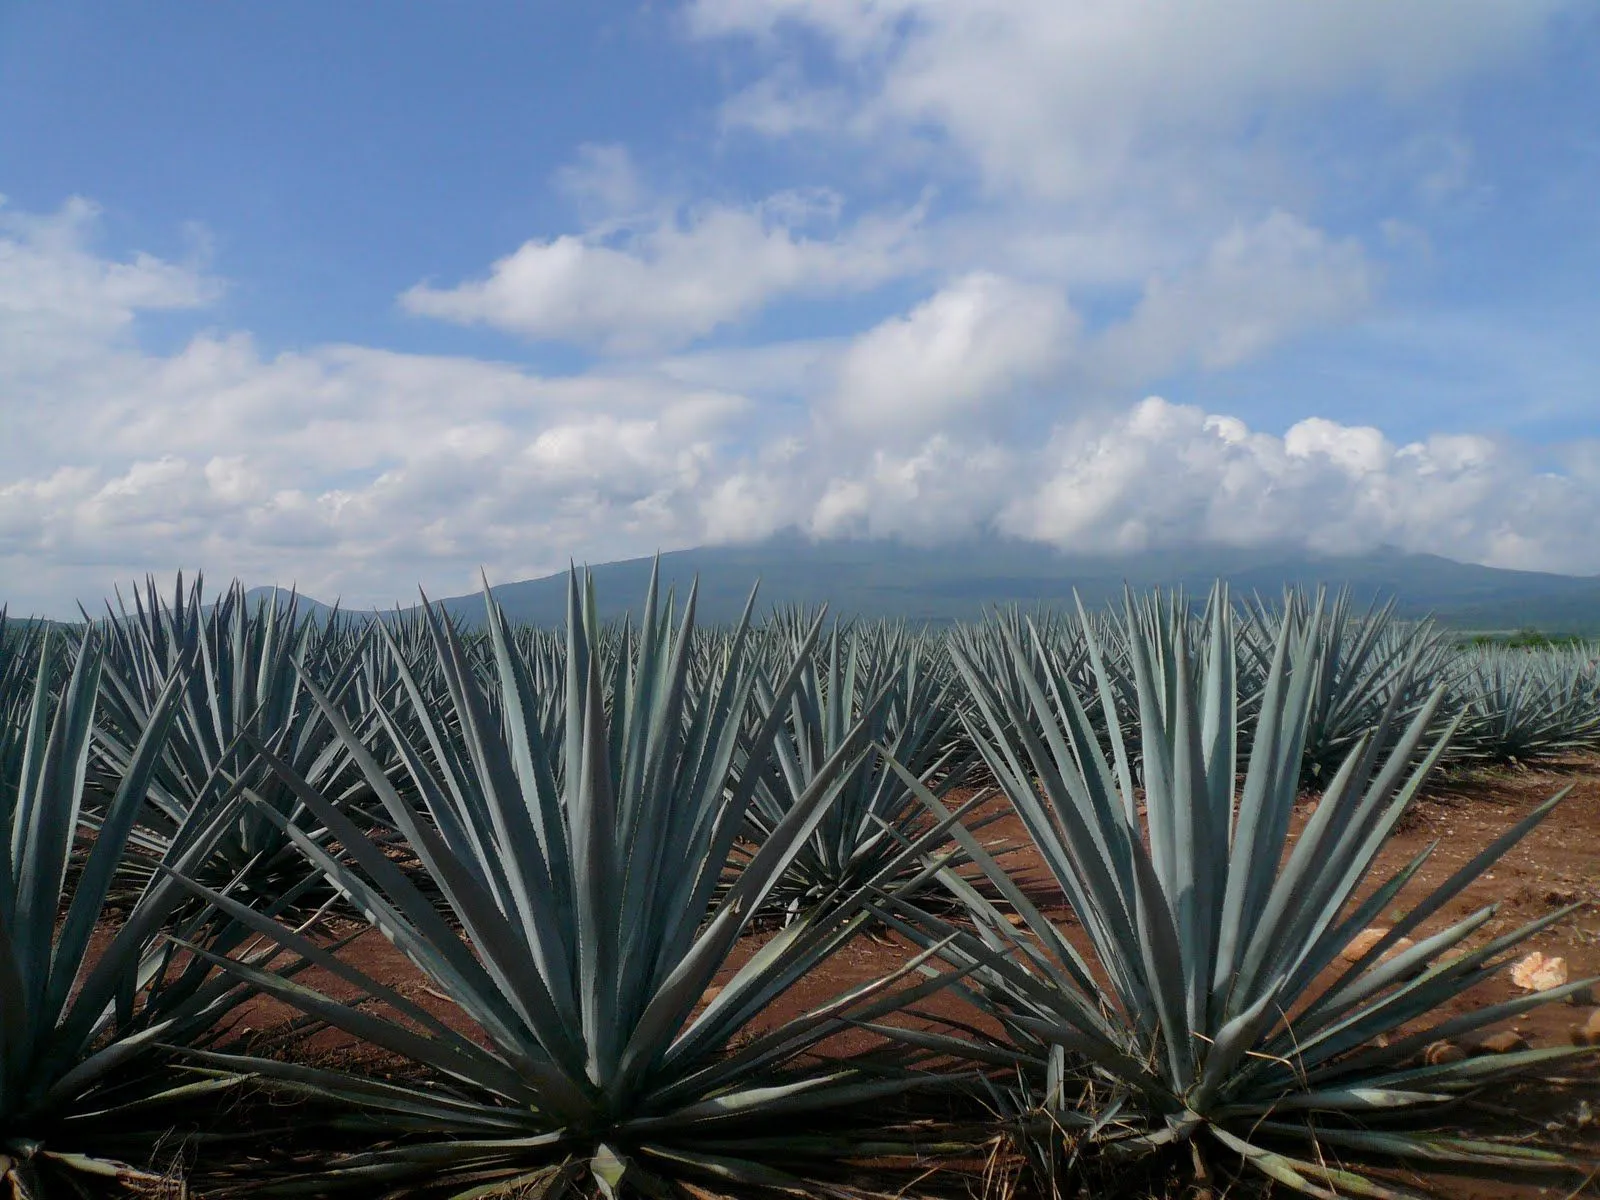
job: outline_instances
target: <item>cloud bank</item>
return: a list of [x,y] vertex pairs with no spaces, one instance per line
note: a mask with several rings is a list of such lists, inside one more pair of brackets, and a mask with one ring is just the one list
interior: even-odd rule
[[[501,581],[559,569],[570,556],[598,560],[798,528],[817,536],[893,536],[929,543],[985,530],[1087,551],[1291,540],[1319,550],[1353,552],[1388,544],[1504,566],[1600,573],[1600,445],[1574,445],[1554,465],[1507,441],[1444,433],[1398,445],[1378,430],[1315,417],[1276,433],[1162,398],[1106,403],[1103,380],[1137,381],[1165,362],[1232,363],[1310,324],[1340,320],[1364,303],[1373,279],[1361,250],[1280,213],[1223,234],[1191,268],[1153,281],[1121,321],[1088,323],[1061,285],[992,271],[965,271],[933,283],[903,309],[852,335],[800,345],[633,355],[556,377],[511,364],[336,344],[269,356],[247,333],[202,332],[170,354],[147,351],[134,336],[141,313],[189,309],[202,316],[222,288],[202,265],[97,253],[93,206],[73,200],[53,214],[0,214],[0,392],[7,396],[0,454],[0,563],[13,611],[70,612],[72,598],[97,599],[113,580],[184,567],[287,583],[360,605],[406,599],[419,581],[438,594],[470,588],[479,564]],[[798,279],[857,286],[842,266],[758,272],[754,291],[680,318],[649,289],[677,285],[656,243],[621,255],[644,272],[639,309],[605,320],[583,316],[563,336],[674,345],[717,313],[742,311]],[[755,242],[776,238],[795,253],[791,229],[761,226]],[[711,238],[706,220],[662,236]],[[574,285],[603,287],[604,271]]]
[[[1102,0],[694,0],[688,25],[702,39],[745,38],[761,52],[767,66],[724,106],[725,121],[767,136],[850,134],[871,141],[928,130],[975,165],[990,189],[1017,189],[1056,201],[1083,200],[1137,186],[1236,187],[1260,182],[1237,172],[1241,160],[1271,152],[1267,140],[1253,141],[1266,111],[1287,120],[1330,98],[1378,96],[1398,105],[1429,99],[1482,72],[1524,59],[1550,38],[1552,18],[1580,9],[1575,0],[1347,0],[1334,4],[1285,5],[1271,0],[1106,2]],[[806,38],[819,41],[848,71],[824,73],[793,49]]]

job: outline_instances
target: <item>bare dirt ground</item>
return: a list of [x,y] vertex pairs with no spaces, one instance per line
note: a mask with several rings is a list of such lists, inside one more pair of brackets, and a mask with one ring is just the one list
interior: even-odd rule
[[[1488,905],[1497,911],[1474,938],[1478,944],[1566,906],[1578,907],[1527,942],[1525,949],[1564,958],[1571,980],[1600,976],[1600,755],[1529,767],[1484,768],[1437,776],[1381,856],[1373,877],[1382,878],[1437,840],[1432,858],[1396,902],[1395,910],[1407,910],[1542,800],[1569,786],[1570,796],[1539,828],[1427,923],[1425,933],[1438,930]],[[761,1021],[765,1026],[808,1010],[853,985],[880,977],[904,962],[911,950],[898,936],[861,937],[834,958],[827,969],[801,980]],[[1583,1120],[1579,1106],[1585,1103],[1600,1119],[1600,1087],[1584,1084],[1558,1095],[1506,1092],[1509,1125],[1515,1112],[1583,1142],[1592,1156],[1600,1157],[1600,1126]],[[456,1025],[460,1017],[451,1004],[429,990],[410,964],[378,936],[367,933],[345,949],[345,956],[365,971]],[[1556,1003],[1524,1015],[1509,1026],[1532,1046],[1564,1046],[1595,1010],[1594,997],[1582,1003]],[[334,1032],[322,1032],[311,1045],[295,1051],[378,1075],[406,1068]],[[1047,915],[1073,935],[1074,921],[1030,846],[1006,861]],[[1582,1189],[1487,1183],[1460,1184],[1436,1179],[1427,1182],[1438,1194],[1483,1200],[1505,1197],[1600,1194],[1594,1180]],[[257,1035],[281,1029],[292,1014],[277,1002],[258,997],[241,1013],[241,1023]],[[1525,995],[1503,972],[1459,1000],[1451,1012]],[[1019,820],[1010,814],[983,829],[983,838],[1027,842]],[[944,1015],[972,1021],[974,1013],[955,996],[940,996],[927,1006]],[[828,1046],[833,1053],[849,1053],[873,1041],[864,1034],[839,1037]],[[749,957],[771,933],[755,933],[738,949],[727,973]],[[341,989],[309,974],[305,979],[340,995]],[[1314,807],[1314,795],[1302,803],[1297,826]]]

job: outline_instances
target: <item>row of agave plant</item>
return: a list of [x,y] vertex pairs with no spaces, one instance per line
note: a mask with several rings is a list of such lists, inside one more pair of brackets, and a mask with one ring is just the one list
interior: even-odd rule
[[[198,1176],[227,1190],[293,1195],[750,1195],[766,1189],[845,1192],[839,1162],[971,1148],[964,1136],[884,1119],[931,1092],[982,1101],[1020,1139],[1046,1182],[1120,1158],[1242,1167],[1312,1195],[1406,1196],[1385,1170],[1408,1162],[1448,1171],[1570,1168],[1560,1151],[1449,1130],[1464,1099],[1505,1078],[1570,1068],[1578,1047],[1426,1063],[1419,1051],[1577,992],[1593,981],[1474,1009],[1461,997],[1505,966],[1521,942],[1571,910],[1486,938],[1491,908],[1440,927],[1432,920],[1556,807],[1553,796],[1408,908],[1384,938],[1347,962],[1352,941],[1416,882],[1431,853],[1378,870],[1385,842],[1453,743],[1491,740],[1465,687],[1544,715],[1522,754],[1588,745],[1596,708],[1590,664],[1460,656],[1432,629],[1291,594],[1280,606],[1130,596],[1119,612],[1029,619],[1014,613],[937,637],[794,612],[707,630],[652,586],[637,623],[602,624],[591,583],[573,575],[565,632],[513,628],[489,595],[479,633],[427,606],[387,621],[301,620],[294,604],[152,591],[75,630],[8,627],[0,645],[0,1178],[13,1196],[102,1195],[109,1186],[157,1188],[177,1130]],[[309,1112],[347,1141],[301,1172],[227,1180],[234,1131],[204,1121],[223,1095],[270,1095],[272,1113]],[[264,996],[302,1014],[292,1033],[334,1028],[403,1066],[376,1076],[243,1036],[240,1013]],[[890,931],[906,953],[895,969],[810,1007],[791,1002],[796,988],[870,930]],[[1073,918],[1047,917],[982,831],[1002,794]],[[415,969],[431,1002],[362,966],[347,942],[374,929]],[[1295,837],[1290,819],[1309,782],[1321,797]],[[361,922],[342,940],[318,923],[331,908]],[[869,1048],[833,1054],[846,1032]]]

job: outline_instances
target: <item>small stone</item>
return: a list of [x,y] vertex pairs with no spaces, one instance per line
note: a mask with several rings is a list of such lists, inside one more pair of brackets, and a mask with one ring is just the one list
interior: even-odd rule
[[1595,994],[1591,986],[1583,986],[1567,994],[1564,1000],[1566,1004],[1577,1007],[1592,1006],[1596,1003]]
[[1354,936],[1341,952],[1340,958],[1349,963],[1356,963],[1388,932],[1387,928],[1374,926],[1363,930]]
[[704,1005],[708,1005],[714,1001],[723,989],[721,985],[714,985],[709,987],[702,993],[701,1002]]
[[1512,1030],[1505,1030],[1485,1038],[1476,1045],[1475,1051],[1480,1054],[1506,1054],[1529,1049],[1529,1043],[1522,1035]]
[[1568,970],[1564,958],[1553,956],[1547,957],[1538,951],[1533,951],[1512,967],[1511,978],[1514,984],[1523,990],[1537,992],[1550,990],[1565,984],[1568,979]]
[[1429,1044],[1423,1051],[1424,1062],[1428,1065],[1444,1065],[1465,1060],[1468,1056],[1460,1046],[1446,1039]]
[[[1370,926],[1354,936],[1340,954],[1341,959],[1350,964],[1356,964],[1376,945],[1391,932],[1390,927]],[[1387,962],[1396,955],[1412,947],[1414,943],[1410,938],[1400,937],[1378,958],[1380,963]]]
[[1600,1008],[1592,1010],[1583,1028],[1586,1044],[1600,1046]]

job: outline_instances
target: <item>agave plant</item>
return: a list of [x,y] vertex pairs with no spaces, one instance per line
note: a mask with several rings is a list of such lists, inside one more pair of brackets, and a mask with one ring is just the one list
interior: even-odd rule
[[194,662],[149,787],[149,799],[130,838],[135,861],[146,867],[211,823],[218,779],[252,790],[257,803],[236,809],[231,825],[212,842],[212,857],[198,873],[214,888],[229,884],[274,900],[304,877],[305,863],[267,809],[295,824],[314,827],[307,811],[243,741],[246,735],[295,765],[297,770],[331,790],[349,760],[306,689],[305,678],[314,673],[335,698],[352,689],[361,659],[359,642],[337,663],[330,658],[324,636],[338,625],[335,617],[325,626],[300,618],[294,596],[282,604],[276,594],[252,607],[237,581],[215,605],[203,605],[203,580],[197,579],[186,597],[180,580],[172,604],[163,603],[150,585],[131,613],[124,610],[106,624],[110,641],[101,765],[112,781],[127,770],[134,745],[150,723],[157,700],[181,662]]
[[[1050,657],[1064,676],[1076,678],[1087,663],[1087,645],[1076,621],[1064,619],[1057,613],[1041,610],[1029,616],[1015,606],[995,611],[988,620],[955,626],[946,637],[947,648],[958,649],[968,662],[979,664],[982,670],[1015,686],[1015,666],[1006,637],[1017,638],[1030,627],[1037,632],[1037,638],[1031,644]],[[965,740],[966,730],[960,726],[960,735]]]
[[[486,596],[494,679],[479,678],[455,629],[429,609],[436,660],[448,700],[438,714],[419,704],[405,722],[380,709],[384,732],[410,769],[411,789],[396,788],[332,701],[313,689],[396,826],[411,841],[457,927],[340,810],[281,759],[266,757],[344,848],[344,858],[282,817],[279,825],[477,1031],[472,1038],[362,970],[230,899],[196,885],[217,906],[357,989],[368,1003],[345,1003],[238,962],[227,969],[317,1018],[432,1070],[431,1081],[393,1083],[272,1061],[224,1057],[207,1060],[345,1107],[347,1121],[381,1144],[335,1162],[303,1190],[358,1189],[365,1195],[415,1176],[464,1197],[570,1185],[659,1192],[663,1176],[686,1172],[740,1189],[793,1182],[773,1161],[837,1152],[837,1145],[793,1137],[797,1119],[904,1090],[916,1079],[887,1059],[819,1066],[801,1061],[820,1041],[846,1027],[848,1009],[870,1019],[940,985],[938,979],[897,987],[921,961],[810,1012],[752,1032],[746,1028],[795,982],[844,946],[865,918],[866,890],[787,926],[739,968],[724,973],[737,940],[822,820],[840,784],[866,751],[861,730],[844,740],[730,888],[720,888],[730,849],[745,821],[756,777],[732,772],[740,753],[757,763],[767,755],[802,667],[798,661],[774,690],[775,708],[751,736],[743,722],[758,678],[743,621],[701,685],[690,686],[694,593],[674,634],[670,607],[659,613],[653,581],[637,639],[613,687],[613,717],[607,718],[593,594],[572,577],[567,642],[561,785],[539,715],[539,700],[502,611]],[[927,854],[942,830],[910,848]],[[459,752],[444,726],[459,726]]]
[[[102,1196],[115,1182],[157,1184],[159,1177],[121,1162],[121,1156],[152,1151],[169,1123],[149,1115],[238,1082],[235,1078],[191,1071],[176,1073],[159,1052],[162,1044],[196,1041],[240,998],[237,980],[215,975],[206,963],[181,958],[167,935],[195,939],[209,926],[205,912],[176,925],[172,914],[189,894],[165,875],[153,879],[103,945],[90,949],[111,883],[181,701],[184,679],[176,674],[166,682],[76,877],[67,870],[79,832],[101,666],[100,652],[91,637],[80,646],[59,699],[52,697],[44,672],[38,672],[12,785],[16,801],[0,834],[0,1190],[17,1200],[55,1195]],[[204,836],[163,864],[168,869],[192,869],[207,853]],[[241,944],[236,931],[217,935],[216,946],[225,951]]]
[[1356,743],[1369,734],[1386,710],[1393,709],[1388,732],[1397,736],[1405,723],[1449,677],[1450,643],[1431,621],[1403,622],[1395,618],[1396,599],[1373,603],[1364,615],[1358,614],[1348,588],[1341,588],[1330,601],[1321,587],[1312,598],[1297,589],[1286,590],[1281,606],[1274,610],[1258,602],[1246,610],[1243,631],[1243,711],[1253,725],[1257,705],[1261,703],[1276,645],[1289,627],[1315,632],[1316,683],[1312,689],[1305,733],[1301,779],[1306,788],[1323,788]]
[[1600,695],[1597,691],[1598,674],[1592,657],[1581,650],[1531,650],[1485,649],[1463,654],[1463,668],[1452,687],[1458,703],[1468,714],[1454,751],[1458,757],[1487,761],[1528,761],[1541,757],[1581,751],[1600,745]]
[[[772,902],[792,914],[880,877],[887,863],[904,860],[904,848],[928,828],[930,821],[918,797],[887,764],[891,757],[942,796],[962,781],[966,765],[964,745],[952,742],[959,724],[949,683],[938,680],[923,647],[899,627],[841,629],[837,624],[820,652],[805,654],[799,681],[787,703],[787,719],[780,722],[770,763],[757,773],[748,822],[752,845],[762,846],[801,800],[840,748],[865,736],[881,753],[861,758],[837,785],[838,794],[771,894]],[[758,717],[783,716],[775,693],[764,677],[758,683]],[[809,631],[799,641],[800,648],[812,641]],[[914,860],[906,869],[918,875]]]
[[[1445,1107],[1491,1082],[1586,1052],[1562,1047],[1430,1065],[1419,1060],[1427,1043],[1460,1036],[1584,988],[1585,980],[1527,998],[1436,1016],[1502,967],[1518,942],[1566,915],[1566,909],[1478,943],[1492,906],[1437,930],[1425,924],[1552,810],[1559,797],[1538,807],[1407,911],[1369,947],[1352,946],[1418,874],[1433,847],[1369,884],[1380,851],[1445,747],[1442,739],[1420,753],[1441,701],[1437,690],[1398,732],[1392,729],[1410,681],[1398,675],[1373,728],[1355,740],[1299,834],[1291,834],[1301,759],[1319,684],[1320,629],[1291,618],[1279,626],[1247,771],[1239,791],[1234,630],[1220,589],[1196,645],[1186,617],[1153,628],[1131,602],[1123,625],[1136,686],[1144,767],[1141,793],[1120,734],[1108,759],[1075,692],[1035,651],[1013,643],[1020,688],[1008,688],[955,652],[974,701],[973,736],[1083,929],[1084,954],[958,826],[953,833],[1025,925],[1021,931],[961,877],[945,871],[942,879],[966,904],[976,927],[970,930],[900,904],[887,917],[973,975],[963,990],[1006,1034],[994,1041],[903,1033],[924,1046],[1025,1068],[1055,1126],[1122,1153],[1189,1145],[1236,1155],[1281,1183],[1315,1195],[1398,1195],[1340,1159],[1420,1160],[1445,1171],[1559,1165],[1560,1156],[1505,1141],[1448,1136],[1431,1127]],[[1116,703],[1094,638],[1090,650],[1105,707]],[[922,799],[936,815],[943,806],[925,790]]]

